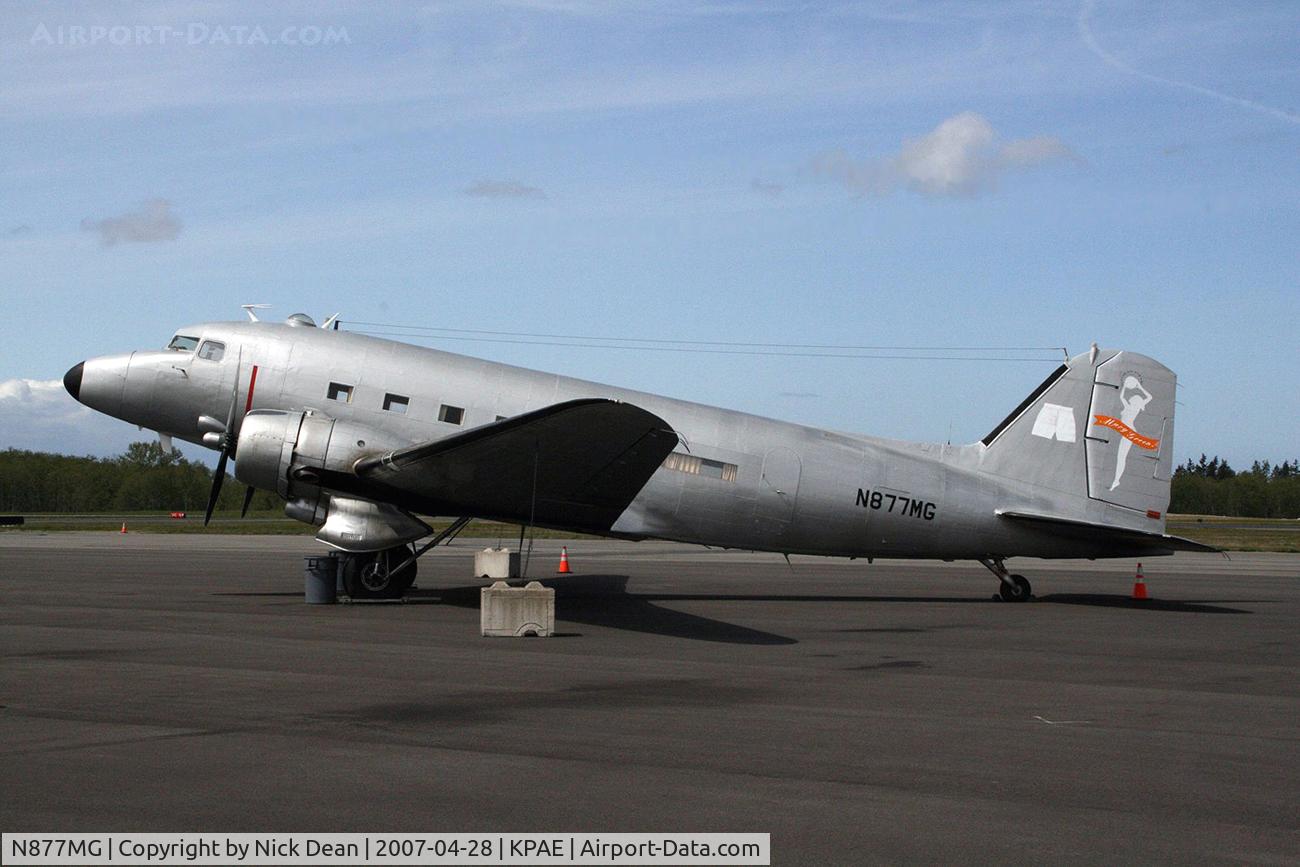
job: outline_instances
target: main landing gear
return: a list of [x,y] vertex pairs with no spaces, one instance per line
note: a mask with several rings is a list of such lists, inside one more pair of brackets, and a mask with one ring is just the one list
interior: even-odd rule
[[410,549],[405,546],[399,546],[381,551],[343,554],[339,565],[343,587],[348,596],[355,599],[389,599],[400,598],[414,583],[417,572],[417,566]]
[[1008,602],[1026,602],[1032,597],[1032,589],[1030,583],[1024,576],[1007,572],[1001,558],[987,558],[979,561],[997,576],[1001,582],[999,592],[1001,599]]
[[461,517],[421,547],[402,545],[371,552],[347,552],[340,554],[339,570],[344,592],[353,599],[399,599],[413,586],[417,572],[416,562],[420,556],[443,541],[450,542],[466,525],[471,518]]

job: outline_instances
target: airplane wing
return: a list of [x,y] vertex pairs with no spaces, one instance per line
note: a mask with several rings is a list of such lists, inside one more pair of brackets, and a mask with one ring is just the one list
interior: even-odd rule
[[1032,525],[1068,539],[1095,541],[1112,541],[1117,548],[1134,554],[1147,553],[1169,553],[1175,551],[1189,551],[1222,553],[1221,549],[1178,536],[1150,533],[1103,524],[1042,514],[1016,511],[998,510],[997,516]]
[[420,444],[361,461],[355,467],[356,475],[374,496],[426,514],[472,516],[524,523],[582,526],[598,532],[608,530],[679,441],[676,432],[661,418],[637,406],[606,399],[583,399],[564,402],[424,444]]

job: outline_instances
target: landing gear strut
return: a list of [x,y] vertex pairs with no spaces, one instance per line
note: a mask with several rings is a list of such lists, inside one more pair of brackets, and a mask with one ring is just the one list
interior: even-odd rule
[[999,593],[1002,600],[1009,602],[1026,602],[1032,597],[1032,589],[1029,581],[1022,575],[1008,573],[1001,558],[987,558],[979,561],[999,578],[1000,582]]

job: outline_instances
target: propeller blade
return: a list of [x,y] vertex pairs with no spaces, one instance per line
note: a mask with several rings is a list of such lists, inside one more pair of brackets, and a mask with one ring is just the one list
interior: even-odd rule
[[234,387],[232,391],[231,399],[226,420],[224,436],[227,439],[222,452],[230,451],[234,433],[234,421],[238,403],[240,375],[242,366],[242,345],[236,360]]
[[246,486],[245,493],[241,510],[241,518],[246,517],[250,505],[256,490],[253,486]]
[[[205,527],[209,524],[225,478],[227,464],[235,449],[234,422],[238,404],[240,376],[242,365],[242,345],[237,357],[233,390],[221,442],[220,453],[211,488],[203,522]],[[250,495],[246,493],[244,510],[246,511]]]
[[205,512],[204,523],[205,527],[209,524],[217,501],[219,497],[226,472],[226,467],[228,459],[228,453],[224,448],[221,453],[214,473],[213,480]]

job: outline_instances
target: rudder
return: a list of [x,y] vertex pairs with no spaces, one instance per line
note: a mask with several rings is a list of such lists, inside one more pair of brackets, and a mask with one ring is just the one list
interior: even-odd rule
[[1095,370],[1093,393],[1087,422],[1086,449],[1089,497],[1160,518],[1168,506],[1172,465],[1172,445],[1176,384],[1176,376],[1171,370],[1150,358],[1130,352],[1119,352],[1098,364]]

